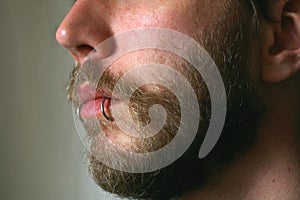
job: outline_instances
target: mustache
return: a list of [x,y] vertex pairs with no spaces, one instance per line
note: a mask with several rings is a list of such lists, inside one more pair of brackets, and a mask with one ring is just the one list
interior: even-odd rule
[[73,65],[72,68],[71,73],[70,71],[68,82],[66,87],[67,95],[67,99],[70,103],[73,99],[73,96],[75,81],[81,65],[78,63],[77,63]]
[[[69,76],[66,86],[67,96],[67,100],[70,102],[74,101],[76,102],[78,98],[76,95],[77,90],[80,85],[87,81],[88,82],[92,85],[93,85],[96,90],[101,90],[106,91],[112,93],[113,90],[118,80],[122,77],[122,73],[120,72],[114,72],[113,74],[109,68],[102,72],[102,70],[105,70],[100,66],[98,66],[97,61],[96,61],[89,60],[82,64],[78,63],[74,64],[70,73]],[[98,75],[101,71],[101,76],[99,79]]]
[[[121,147],[124,149],[132,152],[146,153],[151,152],[159,149],[171,141],[177,131],[181,118],[179,102],[174,94],[166,88],[162,86],[153,84],[148,84],[135,89],[130,99],[128,106],[131,116],[123,116],[126,117],[131,117],[138,124],[145,126],[150,123],[149,110],[152,105],[159,104],[166,108],[167,116],[166,124],[164,126],[156,135],[149,138],[141,138],[129,137],[133,145]],[[118,81],[126,72],[112,72],[109,67],[105,69],[101,67],[97,61],[90,60],[81,65],[79,64],[74,65],[69,77],[69,84],[67,88],[68,92],[68,99],[77,105],[80,101],[76,93],[76,89],[82,84],[87,81],[89,81],[93,87],[99,90],[104,90],[112,93],[114,90]],[[124,132],[113,122],[109,122],[105,120],[97,119],[93,120],[88,120],[83,122],[83,125],[87,131],[87,136],[92,143],[94,147],[103,146],[106,144],[98,143],[99,128],[98,123],[104,132],[110,132],[128,134]],[[121,86],[129,83],[125,81],[123,84],[119,85],[118,91],[122,91],[120,93],[116,94],[118,99],[121,99],[129,94],[129,92]],[[124,144],[115,144],[121,146]],[[102,77],[98,77],[100,73]],[[151,89],[155,87],[155,91]]]

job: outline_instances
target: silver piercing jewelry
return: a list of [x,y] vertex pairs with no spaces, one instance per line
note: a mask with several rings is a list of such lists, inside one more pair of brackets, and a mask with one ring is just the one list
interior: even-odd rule
[[100,106],[102,106],[100,108],[104,117],[109,121],[113,121],[114,120],[110,118],[105,112],[105,108],[104,107],[105,101],[109,99],[110,98],[104,97],[102,101]]
[[80,113],[82,104],[81,106],[80,104],[80,106],[78,106],[76,110],[76,114],[79,118],[81,122],[83,122],[83,118],[82,120]]

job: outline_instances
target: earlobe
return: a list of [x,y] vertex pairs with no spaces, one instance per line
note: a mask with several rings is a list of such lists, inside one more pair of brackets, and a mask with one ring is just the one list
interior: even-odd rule
[[263,61],[261,74],[263,81],[271,83],[275,83],[283,81],[287,79],[293,75],[300,70],[300,0],[293,0],[289,1],[285,0],[281,1],[275,0],[267,0],[266,9],[268,17],[261,23],[262,27],[262,32],[263,52],[262,57]]

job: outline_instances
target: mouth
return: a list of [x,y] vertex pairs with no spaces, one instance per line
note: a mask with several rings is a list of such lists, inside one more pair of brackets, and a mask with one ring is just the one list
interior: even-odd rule
[[78,87],[78,93],[79,101],[77,109],[77,114],[79,118],[83,121],[84,121],[97,118],[98,119],[105,119],[109,121],[113,121],[113,118],[111,114],[111,108],[112,104],[114,104],[119,101],[118,99],[114,98],[113,98],[111,93],[105,90],[101,90],[94,88],[90,86],[89,82],[86,81]]
[[93,99],[82,104],[77,108],[77,114],[80,118],[81,120],[85,121],[87,120],[96,118],[101,119],[106,119],[109,121],[113,121],[113,116],[112,118],[110,110],[111,104],[111,98],[107,97],[102,97],[94,99]]

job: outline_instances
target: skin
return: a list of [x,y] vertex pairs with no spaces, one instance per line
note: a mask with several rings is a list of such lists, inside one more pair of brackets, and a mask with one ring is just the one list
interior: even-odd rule
[[[252,45],[258,49],[249,59],[252,65],[250,72],[256,82],[256,88],[260,98],[266,108],[257,131],[258,137],[256,142],[250,149],[227,166],[221,171],[217,183],[212,184],[208,183],[206,186],[182,196],[183,200],[204,199],[291,199],[300,199],[300,128],[299,124],[300,116],[300,66],[299,62],[300,50],[300,4],[298,0],[286,1],[265,0],[260,2],[261,5],[257,5],[260,29],[258,33],[260,40]],[[59,27],[56,35],[58,42],[70,52],[76,63],[82,64],[97,45],[107,38],[119,33],[133,29],[147,27],[160,27],[172,29],[185,33],[201,41],[205,38],[203,33],[212,28],[223,12],[233,8],[227,7],[226,0],[196,0],[182,0],[124,1],[78,0]],[[115,66],[114,71],[128,70],[130,66],[125,69]],[[100,52],[104,57],[107,52]]]
[[[138,28],[151,27],[159,27],[177,30],[191,36],[195,29],[204,30],[208,25],[207,17],[213,20],[216,16],[212,13],[216,11],[208,8],[212,7],[218,8],[222,6],[222,2],[216,1],[203,1],[203,4],[199,5],[196,0],[191,0],[185,1],[179,0],[175,1],[169,0],[166,1],[158,0],[147,2],[139,0],[134,2],[124,1],[116,1],[104,2],[93,0],[81,0],[76,2],[58,29],[56,36],[59,43],[70,51],[76,62],[83,63],[88,53],[105,39],[119,33]],[[200,17],[195,13],[201,13]],[[201,38],[201,30],[199,35]]]

